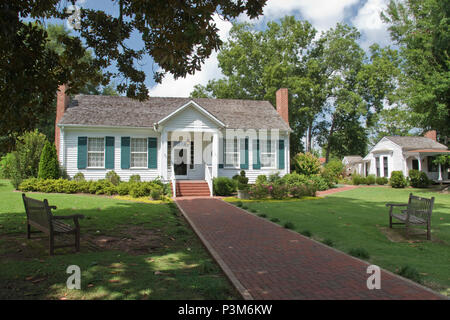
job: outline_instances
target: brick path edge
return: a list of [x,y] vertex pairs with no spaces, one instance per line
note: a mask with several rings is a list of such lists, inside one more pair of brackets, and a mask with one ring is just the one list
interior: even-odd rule
[[219,265],[222,270],[228,278],[229,280],[244,300],[254,300],[250,293],[248,291],[240,282],[235,275],[217,252],[203,236],[181,206],[177,202],[175,198],[174,201],[182,214],[203,244],[209,252],[210,254]]

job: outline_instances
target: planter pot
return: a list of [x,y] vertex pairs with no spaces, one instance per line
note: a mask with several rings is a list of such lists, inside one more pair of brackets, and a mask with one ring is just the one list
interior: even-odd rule
[[238,198],[241,199],[248,199],[250,198],[249,193],[247,190],[240,190],[236,191],[238,192]]

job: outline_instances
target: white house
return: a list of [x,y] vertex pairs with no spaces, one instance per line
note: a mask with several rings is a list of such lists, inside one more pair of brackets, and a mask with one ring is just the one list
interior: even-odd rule
[[387,136],[381,139],[357,165],[359,174],[366,176],[370,174],[374,174],[378,177],[385,177],[390,178],[392,171],[402,171],[405,176],[408,176],[409,170],[414,169],[425,172],[429,178],[434,181],[450,181],[449,172],[449,168],[434,164],[433,161],[437,155],[446,154],[450,154],[450,150],[444,145],[437,142],[436,137],[436,131],[428,131],[424,137],[410,136]]
[[353,155],[349,156],[345,156],[342,161],[342,162],[345,167],[345,171],[346,175],[350,175],[355,172],[360,174],[361,170],[361,166],[363,162],[363,158],[361,156],[357,155]]
[[221,176],[232,177],[244,169],[250,182],[254,182],[258,175],[279,172],[281,176],[289,172],[289,139],[290,129],[288,119],[288,89],[278,89],[276,96],[277,106],[276,110],[268,101],[235,100],[229,99],[154,98],[141,102],[124,97],[85,95],[77,95],[71,101],[65,94],[66,86],[61,86],[58,92],[55,140],[60,163],[71,177],[81,171],[88,180],[104,179],[108,170],[113,170],[126,182],[131,175],[139,174],[142,180],[160,179],[173,182],[189,182],[207,183],[210,191],[212,190],[212,178]]

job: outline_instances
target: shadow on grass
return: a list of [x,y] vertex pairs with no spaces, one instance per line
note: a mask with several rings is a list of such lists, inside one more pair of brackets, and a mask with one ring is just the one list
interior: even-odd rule
[[[80,220],[82,239],[80,253],[74,253],[74,248],[56,249],[56,256],[48,256],[48,238],[42,234],[33,234],[31,240],[26,239],[25,212],[7,213],[15,218],[10,220],[4,219],[2,227],[7,228],[14,226],[13,231],[0,240],[0,257],[2,261],[0,268],[0,299],[232,299],[238,296],[217,265],[207,253],[190,228],[182,218],[173,204],[146,204],[130,202],[115,202],[112,206],[88,209],[66,208],[54,211],[55,215],[83,214],[86,219]],[[81,290],[67,290],[66,285],[67,278],[71,275],[65,272],[69,265],[78,265],[81,270]],[[104,247],[98,247],[97,237],[107,239]],[[64,237],[64,241],[73,241],[72,237],[68,238]],[[117,250],[117,248],[130,248],[133,250]],[[113,239],[110,245],[106,242]]]

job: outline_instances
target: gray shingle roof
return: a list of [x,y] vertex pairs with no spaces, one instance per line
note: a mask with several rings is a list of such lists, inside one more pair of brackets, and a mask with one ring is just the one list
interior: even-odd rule
[[439,143],[430,138],[415,136],[387,136],[386,138],[390,140],[400,146],[405,150],[422,149],[448,149],[445,145]]
[[345,156],[344,159],[348,161],[349,164],[357,163],[362,161],[364,159],[361,156],[357,155],[352,155],[348,156]]
[[229,128],[256,129],[272,129],[289,130],[289,126],[284,121],[272,105],[267,101],[197,98],[168,98],[152,97],[143,102],[124,97],[88,95],[77,95],[72,100],[59,124],[66,125],[144,127],[151,127],[157,122],[187,103],[192,100],[222,122]]

